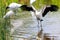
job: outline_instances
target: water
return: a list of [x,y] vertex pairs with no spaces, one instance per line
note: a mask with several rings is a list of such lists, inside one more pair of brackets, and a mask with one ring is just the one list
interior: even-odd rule
[[[33,40],[29,38],[35,38],[37,34],[38,32],[38,24],[35,18],[33,20],[32,17],[26,17],[28,18],[17,19],[13,20],[15,19],[11,20],[11,24],[15,27],[13,27],[11,33],[14,38],[14,40],[22,40],[24,39],[20,39],[23,38],[27,40]],[[52,13],[49,12],[43,19],[45,20],[42,22],[43,28],[43,33],[48,33],[49,35],[47,36],[56,36],[55,40],[60,40],[60,13],[58,12],[50,12]],[[33,39],[35,40],[37,39]]]
[[[43,25],[44,33],[48,33],[47,36],[51,36],[55,36],[54,40],[60,40],[60,16],[59,12],[54,12],[49,14],[47,14],[45,19],[44,17]],[[53,14],[54,14],[54,15],[53,16]],[[48,35],[48,34],[49,34],[50,35]]]
[[[26,17],[28,18],[16,19],[11,20],[11,25],[12,23],[13,27],[11,30],[11,33],[14,38],[14,40],[19,40],[19,37],[20,38],[30,39],[29,40],[31,39],[32,40],[31,38],[34,38],[32,39],[34,40],[34,39],[37,40],[35,38],[38,32],[38,26],[37,28],[38,24],[37,22],[34,18],[33,20],[32,17]],[[22,40],[24,39],[21,39],[20,40]]]

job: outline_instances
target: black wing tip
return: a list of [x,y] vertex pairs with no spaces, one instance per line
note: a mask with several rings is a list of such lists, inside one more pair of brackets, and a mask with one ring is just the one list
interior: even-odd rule
[[59,7],[56,5],[51,5],[51,10],[49,11],[58,11]]
[[20,8],[25,11],[31,11],[35,12],[35,10],[30,6],[26,5],[22,5]]
[[52,7],[47,7],[43,13],[42,16],[44,17],[49,11],[53,12],[54,10],[54,12],[58,11],[59,7],[56,5],[49,5]]
[[53,7],[60,8],[56,5],[50,5]]

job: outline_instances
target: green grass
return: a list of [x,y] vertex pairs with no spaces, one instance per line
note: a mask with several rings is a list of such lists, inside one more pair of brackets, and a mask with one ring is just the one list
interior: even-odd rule
[[[0,40],[10,40],[12,38],[7,35],[10,35],[10,28],[9,30],[10,26],[10,20],[8,19],[3,19],[3,17],[6,13],[6,5],[7,7],[9,3],[10,4],[13,0],[0,0]],[[17,2],[17,0],[14,0],[14,2]]]

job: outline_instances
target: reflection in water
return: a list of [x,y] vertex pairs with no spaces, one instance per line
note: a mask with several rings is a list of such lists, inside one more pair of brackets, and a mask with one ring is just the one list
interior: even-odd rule
[[24,38],[33,38],[31,37],[35,38],[37,34],[36,34],[38,31],[37,25],[38,25],[36,20],[34,18],[34,20],[31,18],[22,18],[24,19],[20,19],[12,20],[11,23],[14,27],[13,28],[14,31],[12,32],[13,36],[16,36]]
[[[12,36],[14,36],[14,40],[20,40],[19,38],[27,38],[28,40],[33,40],[29,38],[35,38],[38,32],[38,28],[37,28],[38,24],[37,21],[35,19],[32,19],[32,17],[29,17],[29,18],[15,19],[15,20],[11,20],[11,23],[14,27],[13,27],[14,31],[12,32]],[[60,21],[60,15],[59,12],[54,12],[54,13],[52,12],[52,13],[49,13],[44,17],[44,21],[42,23],[43,24],[43,32],[45,34],[48,34],[44,36],[47,36],[47,39],[46,40],[49,39],[49,40],[60,40],[60,22],[59,21]],[[49,37],[51,38],[49,39]],[[36,40],[36,39],[33,39]],[[54,37],[53,36],[54,36]],[[17,38],[18,37],[18,38]],[[22,40],[22,39],[21,40]],[[45,40],[45,39],[44,40]]]

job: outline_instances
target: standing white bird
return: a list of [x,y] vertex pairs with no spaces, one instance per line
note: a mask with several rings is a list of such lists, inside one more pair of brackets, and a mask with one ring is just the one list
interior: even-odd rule
[[40,19],[40,18],[45,16],[49,11],[52,12],[57,11],[58,10],[58,6],[54,5],[46,5],[41,8],[40,11],[38,11],[31,5],[33,9],[34,11],[35,9],[35,14],[38,19]]
[[[32,7],[24,4],[25,5],[23,5],[16,3],[10,3],[12,4],[8,4],[10,5],[5,8],[11,10],[15,11],[19,8],[20,8],[25,11],[34,11]],[[32,3],[34,2],[33,0]]]
[[[15,17],[18,9],[19,8],[23,5],[16,3],[12,3],[10,4],[6,7],[6,11],[8,9],[10,12],[11,10],[14,11]],[[12,14],[13,13],[9,14],[12,15]]]
[[[20,8],[25,11],[30,11],[34,12],[35,15],[38,21],[38,25],[40,20],[40,24],[42,20],[43,22],[43,18],[50,10],[50,12],[57,11],[58,10],[58,6],[54,5],[46,5],[41,8],[40,11],[37,11],[32,5],[30,6],[26,5],[22,5]],[[32,13],[32,15],[33,15],[33,14]],[[42,24],[41,25],[42,27]]]
[[[35,14],[35,15],[37,19],[38,25],[38,29],[40,26],[42,30],[42,24],[43,18],[50,10],[50,12],[57,11],[58,10],[58,6],[54,5],[46,5],[41,8],[40,11],[38,11],[31,5],[32,6],[22,5],[21,8],[23,10],[30,11],[32,11],[32,12],[31,12],[32,16]],[[34,13],[33,15],[32,13],[33,11],[34,12]],[[40,29],[39,28],[39,30],[40,30]]]
[[16,10],[17,9],[21,6],[23,5],[16,3],[10,3],[12,4],[8,4],[10,5],[5,8],[11,10]]
[[8,18],[13,15],[14,15],[14,12],[11,10],[7,12],[6,15],[3,16],[3,18]]
[[[22,6],[24,5],[16,3],[14,3],[14,2],[10,4],[5,8],[11,10],[15,10],[21,7]],[[30,4],[31,4],[37,0],[30,0]]]
[[15,10],[20,7],[22,10],[26,11],[30,11],[34,12],[34,13],[37,18],[37,20],[43,21],[42,20],[41,18],[45,16],[49,11],[54,12],[52,11],[57,11],[58,10],[58,6],[54,5],[47,5],[42,8],[39,12],[31,5],[32,6],[18,4],[16,3],[12,3],[5,9],[9,8],[11,10]]
[[16,3],[12,3],[10,4],[5,8],[9,10],[3,18],[4,18],[8,17],[14,13],[12,13],[13,11],[16,16],[17,10],[19,8],[20,8],[25,11],[25,10],[28,11],[32,11],[30,10],[34,11],[32,8],[27,6],[28,5],[23,5]]

